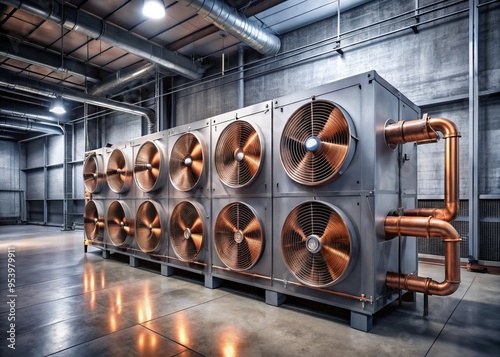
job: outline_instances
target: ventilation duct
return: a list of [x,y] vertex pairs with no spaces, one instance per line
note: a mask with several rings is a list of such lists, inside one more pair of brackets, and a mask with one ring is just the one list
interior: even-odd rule
[[49,114],[42,114],[42,111],[38,109],[32,107],[20,105],[9,102],[1,101],[0,104],[0,113],[10,116],[22,117],[42,121],[48,121],[56,123],[60,120],[57,118]]
[[[107,23],[98,18],[78,9],[68,6],[61,7],[60,3],[50,2],[47,3],[34,1],[20,1],[4,0],[0,2],[42,18],[47,19],[59,24],[62,23],[65,28],[76,31],[94,39],[98,39],[111,45],[122,49],[146,60],[155,63],[183,76],[193,80],[201,78],[204,71],[202,67],[194,62],[190,59],[179,54],[168,50],[157,44],[142,39],[121,28]],[[65,17],[61,19],[61,13],[64,13]]]
[[32,131],[41,132],[52,135],[64,135],[64,130],[60,126],[55,124],[43,123],[35,122],[29,119],[0,118],[0,128],[12,128],[17,130],[26,131]]
[[139,68],[120,70],[101,81],[101,82],[90,89],[89,94],[97,96],[101,96],[112,95],[118,92],[128,86],[135,81],[141,80],[154,75],[156,73],[157,65],[152,63],[149,63]]
[[109,99],[101,98],[66,88],[63,90],[56,86],[48,84],[44,84],[17,76],[11,74],[3,70],[0,74],[0,86],[14,89],[39,95],[53,98],[60,97],[69,100],[98,106],[126,113],[145,117],[148,123],[148,133],[153,133],[156,127],[155,122],[156,120],[154,111],[148,108],[143,108],[138,106],[120,102]]
[[257,51],[265,55],[276,55],[280,49],[281,44],[280,39],[269,31],[252,22],[234,8],[228,5],[224,1],[216,0],[179,0],[179,2],[184,4],[194,10],[198,14],[217,27],[227,32]]

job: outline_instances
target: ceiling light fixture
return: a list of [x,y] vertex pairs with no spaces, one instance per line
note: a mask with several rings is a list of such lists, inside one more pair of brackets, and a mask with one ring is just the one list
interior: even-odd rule
[[145,0],[144,3],[143,10],[143,14],[148,17],[156,19],[162,18],[165,14],[165,7],[164,5],[163,0]]
[[56,98],[53,102],[51,108],[48,110],[51,112],[58,115],[61,115],[66,113],[66,111],[64,107],[62,98]]

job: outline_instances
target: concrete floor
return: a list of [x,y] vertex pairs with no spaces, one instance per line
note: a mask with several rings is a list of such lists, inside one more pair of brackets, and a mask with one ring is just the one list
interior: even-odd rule
[[[429,297],[430,314],[422,318],[422,295],[418,294],[417,303],[392,304],[375,316],[373,329],[368,333],[350,329],[345,310],[315,307],[304,301],[292,300],[279,307],[265,305],[263,292],[229,284],[213,290],[204,287],[201,278],[181,275],[165,277],[154,271],[130,267],[127,260],[113,254],[111,259],[102,259],[100,250],[90,247],[87,254],[83,253],[83,232],[62,232],[56,228],[33,226],[0,226],[0,333],[0,356],[183,356],[457,356],[500,356],[500,276],[471,273],[463,270],[461,288],[451,297]],[[7,275],[7,246],[15,246],[15,334],[15,350],[8,348],[9,313]],[[442,266],[420,264],[421,273],[442,280]]]

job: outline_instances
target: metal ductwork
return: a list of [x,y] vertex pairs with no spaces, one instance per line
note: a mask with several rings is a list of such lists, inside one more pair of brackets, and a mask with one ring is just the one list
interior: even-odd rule
[[280,49],[281,43],[279,38],[268,30],[264,29],[256,24],[240,13],[234,8],[228,5],[224,1],[218,0],[179,0],[179,2],[184,4],[194,10],[199,15],[222,30],[227,32],[257,51],[265,55],[276,55]]
[[34,131],[41,132],[52,135],[63,135],[64,131],[62,127],[58,125],[54,124],[42,123],[36,122],[29,119],[0,118],[0,128],[13,128],[17,130],[28,131]]
[[122,112],[145,117],[148,122],[148,133],[153,133],[156,128],[156,123],[155,112],[148,108],[144,108],[134,105],[120,102],[109,99],[97,97],[66,88],[62,89],[60,87],[48,84],[44,84],[17,76],[11,74],[5,71],[0,71],[0,86],[14,89],[52,98],[60,97],[69,100],[89,104]]
[[127,86],[134,81],[136,81],[152,76],[156,73],[157,65],[153,63],[149,63],[139,68],[120,70],[106,78],[96,85],[89,90],[89,94],[97,96],[102,96],[111,95],[116,93]]
[[454,227],[449,222],[456,218],[459,208],[459,139],[461,135],[456,126],[452,121],[442,118],[430,118],[426,114],[421,120],[403,121],[387,125],[385,129],[385,142],[390,146],[412,142],[420,144],[433,143],[439,140],[438,132],[441,132],[446,143],[445,148],[445,170],[444,189],[445,207],[437,209],[412,209],[403,211],[403,216],[395,217],[390,216],[386,217],[384,227],[388,239],[401,235],[431,237],[441,237],[445,246],[445,279],[442,283],[429,278],[408,274],[401,274],[389,272],[386,277],[386,283],[389,288],[419,292],[430,295],[438,295],[443,296],[450,295],[458,289],[460,282],[460,236]]
[[0,101],[0,113],[1,113],[7,116],[11,116],[27,118],[35,120],[43,121],[47,121],[57,123],[59,119],[49,114],[44,114],[42,110],[39,110],[29,106],[25,106],[17,104],[10,102]]
[[[95,39],[101,40],[151,62],[155,63],[183,76],[193,80],[201,78],[204,72],[203,67],[190,59],[176,52],[172,52],[157,44],[144,40],[117,26],[111,25],[96,17],[85,12],[69,6],[65,6],[61,8],[61,5],[55,2],[26,1],[2,0],[0,2],[39,17],[50,20],[59,24],[61,23],[65,28],[76,31]],[[63,12],[64,17],[60,16]]]

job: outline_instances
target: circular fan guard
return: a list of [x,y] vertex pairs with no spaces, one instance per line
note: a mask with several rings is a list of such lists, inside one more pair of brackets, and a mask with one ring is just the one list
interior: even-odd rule
[[222,132],[217,142],[214,157],[216,170],[221,181],[226,185],[232,188],[239,188],[249,185],[257,176],[260,170],[264,151],[264,144],[262,137],[257,128],[245,121],[238,120],[228,125]]
[[282,164],[288,176],[297,183],[308,186],[317,186],[330,182],[343,173],[352,159],[355,149],[355,141],[351,139],[355,134],[353,124],[349,116],[338,106],[331,102],[323,100],[314,100],[298,108],[288,120],[282,132],[280,146],[280,155]]
[[235,202],[227,205],[220,212],[216,220],[214,228],[214,241],[217,253],[222,262],[231,269],[237,271],[242,271],[247,270],[253,267],[259,259],[264,249],[264,237],[262,225],[254,209],[250,206],[241,202]]
[[163,159],[162,148],[156,143],[152,141],[145,141],[140,147],[135,158],[134,169],[134,178],[137,185],[142,191],[147,192],[155,191],[161,187],[163,183],[162,177],[163,165]]
[[170,154],[169,169],[169,174],[172,185],[179,191],[189,191],[195,188],[201,180],[204,168],[204,144],[194,133],[186,133],[179,137],[175,143]]
[[122,193],[127,192],[130,188],[132,180],[132,172],[130,162],[122,150],[118,149],[114,149],[109,157],[106,172],[106,178],[109,186],[113,192],[118,193]]
[[128,245],[134,233],[134,221],[131,217],[130,211],[126,203],[119,201],[113,201],[108,208],[106,221],[107,225],[108,234],[111,241],[115,246],[120,247]]
[[84,185],[87,191],[91,193],[97,193],[101,190],[104,179],[102,171],[103,167],[103,160],[101,155],[91,154],[85,160],[83,166],[83,175]]
[[143,252],[150,253],[158,252],[162,246],[163,224],[161,216],[162,211],[161,206],[154,202],[150,201],[144,201],[138,208],[136,214],[136,225],[135,223],[136,240],[139,247]]
[[352,267],[353,256],[357,248],[357,243],[353,228],[348,219],[339,209],[332,205],[315,201],[309,201],[296,206],[290,213],[284,222],[281,234],[281,248],[284,261],[289,271],[301,282],[309,286],[320,287],[328,286],[341,281],[348,275]]
[[85,234],[88,239],[92,241],[97,240],[102,240],[105,225],[103,215],[102,217],[103,208],[101,202],[92,201],[88,201],[84,208],[84,212],[83,216],[84,220],[84,228]]
[[180,260],[189,262],[195,260],[201,250],[205,233],[203,208],[195,202],[183,201],[176,205],[171,214],[170,221],[170,243],[176,255]]

